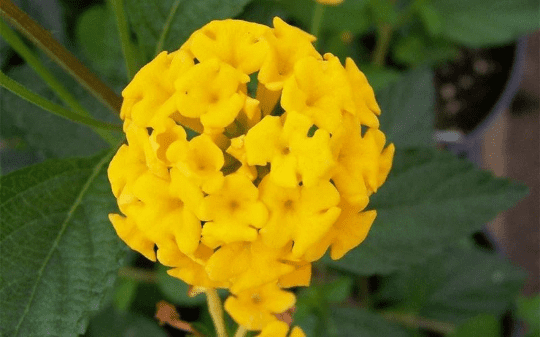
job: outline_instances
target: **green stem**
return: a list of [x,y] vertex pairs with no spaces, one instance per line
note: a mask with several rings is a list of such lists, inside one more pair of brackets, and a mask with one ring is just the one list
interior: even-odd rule
[[247,331],[247,329],[242,326],[239,326],[234,336],[235,337],[244,337],[246,335]]
[[151,271],[140,268],[132,267],[121,267],[118,272],[118,276],[125,279],[132,280],[143,283],[153,284],[157,282],[157,275],[155,271]]
[[26,100],[52,113],[69,120],[75,122],[85,125],[95,130],[97,129],[119,131],[121,133],[122,129],[120,125],[112,124],[96,120],[90,117],[80,115],[59,105],[55,104],[36,94],[30,91],[20,84],[10,78],[0,71],[0,85],[13,93]]
[[429,330],[430,331],[437,332],[445,335],[451,333],[456,329],[455,325],[450,323],[433,320],[417,316],[413,314],[400,313],[394,312],[386,312],[382,314],[387,320],[395,322],[400,323],[408,327],[416,329],[420,328]]
[[91,72],[75,57],[64,47],[58,42],[54,38],[51,34],[17,7],[11,0],[0,0],[0,14],[4,17],[29,39],[41,49],[55,62],[71,75],[93,95],[108,107],[116,114],[120,111],[122,100],[119,96],[100,80]]
[[375,50],[373,56],[373,63],[376,67],[380,67],[384,66],[387,53],[388,53],[391,37],[393,32],[392,28],[389,24],[383,23],[377,29],[377,40]]
[[165,22],[158,40],[157,45],[156,43],[155,55],[159,54],[163,49],[164,44],[165,40],[167,37],[171,27],[172,22],[175,16],[180,4],[180,0],[176,0],[173,4],[171,8],[170,12]]
[[314,45],[316,49],[318,45],[320,28],[321,27],[324,13],[325,5],[316,2],[313,10],[311,26],[310,33],[318,39],[314,42]]
[[215,327],[218,337],[227,337],[227,333],[225,327],[223,313],[223,308],[218,294],[216,289],[212,288],[208,288],[206,291],[207,298],[209,311]]
[[360,300],[364,307],[369,308],[372,306],[369,285],[369,278],[367,277],[360,277],[358,280],[360,296]]
[[126,65],[128,76],[128,80],[131,80],[135,75],[138,70],[138,64],[137,59],[134,52],[135,48],[130,38],[130,34],[127,22],[125,15],[123,4],[123,0],[108,0],[113,9],[115,16],[121,42],[123,55]]
[[[16,33],[2,20],[0,20],[0,33],[6,41],[28,64],[45,82],[58,96],[61,100],[75,112],[82,116],[91,117],[91,116],[70,93],[54,76],[33,53]],[[99,129],[95,130],[101,137],[111,145],[115,144],[117,140],[115,136],[104,130]]]

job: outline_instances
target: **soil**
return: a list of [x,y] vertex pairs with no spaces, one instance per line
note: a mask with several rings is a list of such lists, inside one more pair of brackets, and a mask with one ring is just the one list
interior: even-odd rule
[[437,93],[436,120],[436,128],[440,130],[456,129],[468,133],[481,123],[484,118],[489,114],[502,93],[509,78],[514,60],[515,45],[485,49],[462,49],[456,59],[437,68],[435,72],[435,81]]

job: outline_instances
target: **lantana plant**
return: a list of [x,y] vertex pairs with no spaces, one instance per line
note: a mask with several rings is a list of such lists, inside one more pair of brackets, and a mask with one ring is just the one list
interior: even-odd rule
[[[318,51],[316,43],[327,6],[340,6],[343,1],[313,1],[311,32],[264,11],[270,1],[214,0],[148,2],[113,0],[83,12],[75,33],[82,48],[74,53],[88,60],[93,73],[49,33],[9,0],[0,0],[2,37],[24,62],[18,66],[2,58],[1,86],[32,104],[58,116],[33,131],[28,128],[35,108],[2,90],[2,117],[14,131],[7,139],[38,150],[37,164],[1,176],[1,334],[8,336],[159,336],[189,334],[195,336],[409,336],[428,331],[457,336],[478,324],[492,330],[519,290],[522,275],[514,266],[478,248],[472,237],[489,219],[524,196],[526,187],[487,174],[431,145],[433,90],[429,71],[422,69],[406,74],[400,82],[376,93],[355,60]],[[476,275],[480,284],[465,285],[455,294],[450,284],[471,277],[480,265],[488,269]],[[53,66],[11,28],[17,29],[55,62]],[[93,98],[77,89],[56,65],[69,73]],[[46,85],[38,87],[28,68],[33,69]],[[97,100],[113,114],[102,115]],[[55,93],[55,99],[46,98],[47,87]],[[40,131],[54,124],[49,135]]]

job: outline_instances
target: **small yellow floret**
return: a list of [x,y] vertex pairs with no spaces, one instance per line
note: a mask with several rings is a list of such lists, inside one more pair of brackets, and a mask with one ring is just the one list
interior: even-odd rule
[[259,287],[246,290],[234,296],[229,297],[225,303],[225,308],[230,315],[241,325],[251,330],[260,330],[278,319],[272,314],[284,312],[295,304],[295,297],[292,293],[281,290],[275,283],[270,283]]

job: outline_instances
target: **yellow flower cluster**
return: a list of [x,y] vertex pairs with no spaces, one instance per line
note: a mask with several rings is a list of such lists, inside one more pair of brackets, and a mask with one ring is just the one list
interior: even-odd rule
[[[261,336],[284,336],[289,329],[277,320],[276,315],[289,309],[296,303],[294,294],[282,289],[310,285],[311,263],[323,256],[329,248],[332,259],[338,259],[364,240],[376,215],[374,210],[364,211],[370,197],[385,180],[391,166],[394,150],[393,144],[385,148],[385,136],[379,129],[378,115],[380,111],[371,88],[352,60],[347,59],[344,67],[332,54],[320,55],[313,46],[314,37],[275,17],[272,27],[236,20],[213,21],[194,33],[179,50],[171,53],[163,52],[139,71],[123,92],[124,101],[121,112],[128,143],[120,148],[110,164],[108,173],[113,192],[123,215],[111,214],[110,219],[120,237],[132,248],[150,259],[171,267],[169,274],[199,288],[228,288],[231,294],[225,303],[225,310],[240,324],[250,330],[262,330]],[[299,329],[294,329],[292,336],[304,335]]]

